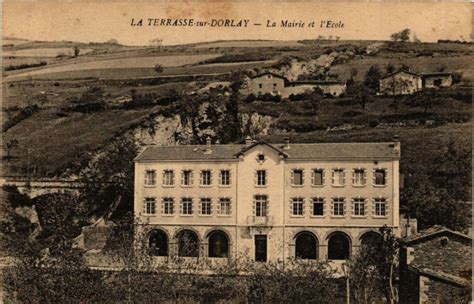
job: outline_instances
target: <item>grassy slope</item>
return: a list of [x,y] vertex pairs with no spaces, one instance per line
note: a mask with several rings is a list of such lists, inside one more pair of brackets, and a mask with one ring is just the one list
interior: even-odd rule
[[103,111],[91,114],[70,113],[68,117],[58,117],[55,110],[44,110],[23,121],[3,134],[5,139],[16,138],[19,142],[19,146],[12,151],[13,159],[6,163],[4,167],[5,173],[11,172],[12,167],[26,167],[28,149],[30,149],[30,163],[36,165],[39,173],[46,174],[51,174],[80,159],[84,154],[95,150],[106,144],[117,134],[121,134],[131,126],[140,122],[156,109],[151,109],[122,111],[118,110]]

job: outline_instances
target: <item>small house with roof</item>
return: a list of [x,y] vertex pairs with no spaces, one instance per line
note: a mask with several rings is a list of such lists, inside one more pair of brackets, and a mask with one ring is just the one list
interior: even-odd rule
[[471,295],[472,259],[472,237],[440,226],[435,226],[407,238],[401,240],[399,293],[400,303],[468,303]]
[[449,87],[453,84],[452,73],[447,73],[444,72],[440,73],[426,73],[422,74],[423,82],[423,88],[434,88]]
[[379,84],[379,90],[380,94],[385,95],[403,95],[412,94],[421,90],[422,90],[423,86],[422,76],[416,73],[411,72],[406,70],[400,70],[389,74],[381,78]]

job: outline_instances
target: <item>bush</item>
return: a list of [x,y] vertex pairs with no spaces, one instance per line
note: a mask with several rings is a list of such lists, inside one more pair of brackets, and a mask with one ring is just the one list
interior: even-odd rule
[[373,119],[369,121],[369,126],[372,128],[374,128],[378,126],[379,125],[379,121],[375,119]]
[[248,103],[250,103],[254,102],[257,98],[254,94],[251,94],[247,96],[244,101]]
[[273,127],[284,130],[289,131],[302,132],[300,133],[310,132],[318,130],[325,130],[327,126],[317,121],[313,118],[307,117],[282,117],[274,123]]
[[23,120],[31,116],[35,113],[39,111],[39,107],[35,104],[36,105],[31,105],[24,108],[20,110],[20,112],[12,118],[3,124],[2,129],[3,132],[5,132],[9,129],[17,124]]
[[363,112],[354,110],[349,110],[351,111],[347,111],[342,114],[342,117],[349,118],[359,116],[364,114]]
[[289,99],[291,101],[302,101],[308,99],[308,94],[304,93],[300,93],[296,94],[290,94]]
[[38,63],[25,64],[15,65],[11,65],[4,68],[5,71],[7,71],[23,69],[35,67],[39,67],[42,66],[47,65],[47,63],[46,61],[42,61]]

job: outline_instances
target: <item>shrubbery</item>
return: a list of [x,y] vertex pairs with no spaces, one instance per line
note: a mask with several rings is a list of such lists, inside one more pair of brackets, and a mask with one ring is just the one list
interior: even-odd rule
[[4,69],[5,71],[9,71],[23,69],[35,67],[38,67],[47,65],[47,63],[46,61],[42,61],[38,63],[25,64],[15,65],[6,66]]
[[9,129],[17,124],[23,120],[29,117],[35,113],[39,111],[40,108],[35,104],[36,105],[30,105],[20,110],[19,113],[4,123],[2,127],[2,131],[5,132]]

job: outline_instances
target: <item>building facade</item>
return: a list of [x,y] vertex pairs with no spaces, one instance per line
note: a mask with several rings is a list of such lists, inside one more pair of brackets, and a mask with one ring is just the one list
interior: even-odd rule
[[346,87],[346,83],[337,81],[291,81],[284,77],[277,74],[267,72],[253,77],[250,80],[247,94],[254,94],[255,96],[259,96],[267,94],[275,95],[279,95],[283,98],[287,98],[291,95],[301,94],[319,87],[325,95],[336,97],[345,93]]
[[403,70],[401,70],[387,75],[381,78],[379,84],[379,90],[381,94],[386,95],[403,95],[412,94],[419,91],[423,88],[422,76],[412,72]]
[[426,88],[433,88],[448,87],[452,86],[453,82],[452,75],[451,73],[426,73],[422,75],[423,77],[423,87]]
[[400,145],[398,141],[385,143],[336,143],[314,144],[269,144],[265,142],[252,142],[249,138],[245,144],[213,145],[208,141],[207,145],[195,146],[147,147],[135,160],[135,195],[134,208],[145,243],[155,250],[153,254],[167,259],[174,256],[212,258],[224,260],[243,255],[260,262],[283,260],[290,258],[342,260],[346,259],[364,242],[378,236],[378,228],[385,225],[392,227],[397,231],[399,226],[399,171]]

